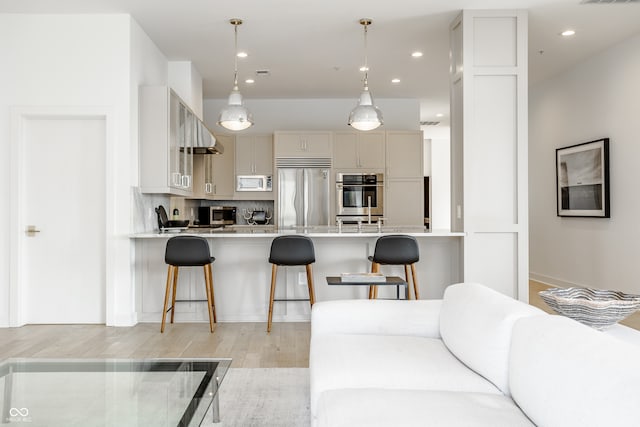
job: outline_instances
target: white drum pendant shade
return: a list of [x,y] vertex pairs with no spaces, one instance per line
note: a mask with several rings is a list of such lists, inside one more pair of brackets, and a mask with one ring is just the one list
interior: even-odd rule
[[219,117],[218,124],[229,130],[237,131],[246,129],[254,124],[251,113],[248,110],[243,104],[242,96],[239,91],[237,86],[234,87],[228,99],[228,105],[221,110]]
[[373,98],[367,87],[366,86],[361,94],[358,105],[352,110],[349,116],[348,124],[357,130],[366,131],[372,130],[377,128],[383,124],[382,112],[374,105]]
[[242,19],[234,18],[229,21],[234,27],[235,54],[234,57],[234,85],[228,100],[228,104],[221,110],[218,121],[219,125],[229,130],[236,131],[240,131],[248,128],[253,125],[253,119],[251,114],[243,104],[242,96],[239,91],[237,78],[238,74],[237,57],[238,50],[237,43],[237,27],[243,23]]
[[364,27],[364,41],[365,61],[363,69],[365,73],[364,78],[364,87],[359,99],[358,105],[352,110],[349,116],[348,125],[360,131],[367,131],[375,129],[383,124],[383,119],[381,111],[375,105],[371,94],[368,87],[368,72],[369,70],[367,52],[367,32],[368,26],[372,24],[372,20],[367,18],[363,18],[358,22]]

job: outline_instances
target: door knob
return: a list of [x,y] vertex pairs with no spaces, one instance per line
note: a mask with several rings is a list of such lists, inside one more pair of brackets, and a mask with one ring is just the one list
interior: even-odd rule
[[36,226],[32,225],[28,225],[26,230],[26,234],[29,236],[34,236],[35,234],[40,232],[40,230],[36,229]]

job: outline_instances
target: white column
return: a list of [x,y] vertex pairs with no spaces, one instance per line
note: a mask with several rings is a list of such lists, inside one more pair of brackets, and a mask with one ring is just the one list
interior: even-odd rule
[[451,54],[451,101],[452,231],[467,232],[464,243],[464,281],[479,282],[523,301],[528,301],[528,181],[527,158],[528,154],[527,125],[528,121],[527,22],[526,12],[513,10],[464,10],[450,26]]

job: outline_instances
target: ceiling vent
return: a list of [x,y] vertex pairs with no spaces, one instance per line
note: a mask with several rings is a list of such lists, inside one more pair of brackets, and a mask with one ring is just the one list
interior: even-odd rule
[[422,121],[421,120],[420,125],[425,126],[436,126],[440,124],[440,122],[438,121]]
[[269,77],[270,75],[270,70],[264,69],[260,70],[256,70],[255,72],[256,76],[263,77]]
[[581,0],[579,4],[610,4],[617,3],[615,4],[634,3],[640,3],[640,0]]

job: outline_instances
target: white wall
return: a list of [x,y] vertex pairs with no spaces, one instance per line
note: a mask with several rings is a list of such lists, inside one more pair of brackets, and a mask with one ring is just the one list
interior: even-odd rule
[[450,156],[451,152],[450,143],[450,127],[439,125],[437,126],[423,126],[422,128],[425,141],[425,149],[424,170],[425,176],[430,176],[430,188],[431,205],[430,228],[433,230],[451,230],[451,177]]
[[[245,105],[252,113],[255,125],[241,133],[246,134],[254,133],[258,134],[271,133],[277,130],[347,130],[351,129],[347,124],[349,113],[356,106],[357,98],[351,99],[244,99]],[[376,99],[376,103],[383,113],[384,124],[382,129],[393,130],[419,130],[419,101],[414,99]],[[216,124],[221,108],[227,103],[226,99],[205,99],[204,104],[204,120],[208,127],[215,133],[229,133],[224,129]]]
[[431,213],[430,226],[432,230],[450,230],[451,226],[451,210],[450,159],[450,139],[431,139],[431,176],[430,180],[431,190]]
[[[594,287],[640,293],[640,193],[639,189],[640,177],[640,119],[640,34],[595,56],[559,75],[530,88],[530,143],[529,148],[530,192],[530,269],[532,278],[561,286],[574,285]],[[555,166],[555,149],[604,137],[610,137],[610,173],[611,219],[556,217]]]
[[[107,187],[113,190],[106,198],[115,201],[108,208],[107,246],[114,256],[105,261],[111,293],[106,300],[116,304],[107,308],[107,322],[111,324],[127,324],[134,320],[132,289],[132,246],[128,236],[131,229],[132,204],[131,187],[137,184],[137,84],[166,84],[167,62],[136,23],[127,15],[39,15],[1,14],[0,19],[0,56],[3,64],[0,68],[0,154],[0,180],[9,184],[10,110],[12,106],[56,106],[102,107],[112,112],[113,125],[112,146],[107,147],[107,156],[112,156],[112,169],[107,171]],[[9,203],[11,190],[7,184],[0,187],[0,289],[0,326],[9,325],[9,294],[10,208]],[[54,191],[64,191],[64,187],[45,182]],[[65,163],[65,159],[50,159],[64,167],[74,167]],[[91,206],[81,206],[76,209],[85,209],[90,217]],[[58,209],[62,207],[50,206],[46,209]]]
[[202,119],[203,115],[203,106],[202,77],[191,61],[170,61],[168,65],[168,77],[169,85],[188,106],[192,109],[196,116]]

